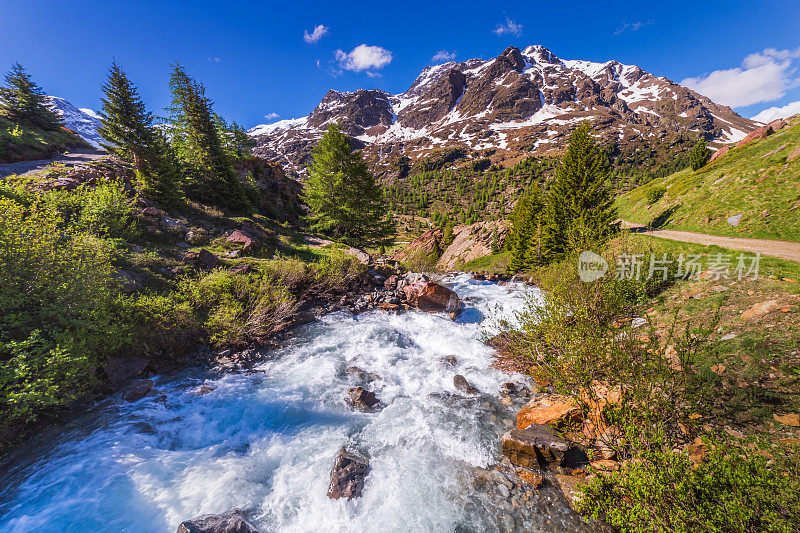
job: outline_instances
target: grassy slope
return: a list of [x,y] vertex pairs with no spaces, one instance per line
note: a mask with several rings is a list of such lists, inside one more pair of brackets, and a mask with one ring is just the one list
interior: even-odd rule
[[76,135],[66,130],[46,131],[16,124],[1,116],[0,117],[0,163],[7,163],[48,158],[67,149],[82,148],[89,148],[91,147]]
[[[656,179],[619,197],[617,203],[620,217],[628,221],[664,227],[726,236],[777,239],[800,241],[800,157],[787,164],[786,157],[800,145],[800,121],[796,120],[794,124],[763,140],[749,143],[741,148],[737,148],[696,172],[686,169],[663,178]],[[647,192],[662,186],[667,190],[663,197],[653,205],[648,205]],[[725,219],[738,214],[744,215],[737,227],[731,227]],[[773,155],[764,157],[769,152],[784,146],[788,145]]]

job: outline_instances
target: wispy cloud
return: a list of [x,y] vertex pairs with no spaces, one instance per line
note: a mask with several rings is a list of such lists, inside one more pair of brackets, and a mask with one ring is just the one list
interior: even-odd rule
[[393,58],[392,52],[385,49],[379,46],[373,46],[362,44],[354,48],[351,52],[347,53],[338,48],[334,53],[334,59],[339,69],[356,72],[367,71],[367,74],[373,77],[380,75],[375,71],[389,64]]
[[771,48],[746,56],[739,67],[714,71],[706,75],[683,79],[681,84],[706,96],[718,103],[734,107],[746,106],[781,99],[790,89],[800,86],[800,80],[797,76],[797,64],[800,59],[800,48],[793,50],[779,50]]
[[648,21],[644,22],[640,21],[632,22],[623,21],[622,25],[615,30],[614,35],[619,35],[626,32],[634,32],[639,30],[644,27],[652,25],[654,21]]
[[276,113],[272,112],[265,115],[264,118],[268,120],[274,120],[278,118],[279,118],[280,115]]
[[496,27],[493,31],[496,35],[500,36],[508,34],[516,36],[521,36],[523,26],[517,23],[507,16],[505,23],[499,24]]
[[448,62],[454,60],[456,56],[456,51],[451,52],[444,50],[440,50],[433,55],[431,59],[434,62]]
[[207,61],[212,62],[220,62],[223,60],[219,57],[209,56],[207,57]]
[[315,26],[311,33],[304,30],[303,38],[306,43],[311,44],[315,44],[326,35],[329,33],[329,28],[321,24]]

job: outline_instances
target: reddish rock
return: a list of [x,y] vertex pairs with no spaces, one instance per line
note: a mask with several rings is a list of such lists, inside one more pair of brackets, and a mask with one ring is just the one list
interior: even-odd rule
[[772,128],[772,130],[776,132],[785,127],[786,126],[786,122],[782,119],[776,119],[768,124],[768,126]]
[[387,278],[387,279],[384,283],[384,288],[389,291],[393,291],[397,289],[397,285],[399,280],[399,275],[393,274]]
[[798,148],[791,152],[787,157],[787,162],[789,162],[799,157],[800,157],[800,147],[798,147]]
[[411,305],[427,312],[435,312],[460,313],[462,306],[462,302],[453,290],[433,282],[420,279],[403,288],[406,298]]
[[248,251],[252,249],[258,241],[253,236],[244,231],[240,230],[236,230],[227,237],[227,242],[243,243],[242,251]]
[[728,153],[730,151],[731,147],[727,145],[720,148],[716,151],[714,152],[709,161],[710,162],[712,162]]
[[366,476],[369,470],[369,462],[355,454],[343,448],[337,457],[331,472],[331,479],[327,494],[329,498],[334,499],[346,498],[348,500],[355,498],[360,497],[363,490]]
[[149,206],[151,207],[147,207],[142,210],[142,215],[152,217],[159,217],[162,213],[162,211],[155,207]]
[[359,386],[350,389],[349,388],[345,397],[345,401],[352,409],[362,411],[373,411],[381,405],[379,400],[375,396],[373,392],[365,390],[364,388]]
[[553,426],[558,426],[567,425],[580,419],[581,410],[576,401],[572,398],[565,396],[553,394],[548,394],[534,398],[524,405],[517,414],[517,428],[521,430],[533,424],[549,424]]
[[737,144],[737,147],[740,147],[754,140],[762,139],[774,133],[773,129],[770,125],[766,125],[755,130],[751,132],[743,139]]

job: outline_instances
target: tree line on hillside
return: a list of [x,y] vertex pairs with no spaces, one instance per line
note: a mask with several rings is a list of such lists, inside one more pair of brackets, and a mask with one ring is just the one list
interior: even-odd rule
[[[184,67],[176,63],[172,68],[168,85],[172,96],[166,119],[160,121],[148,110],[135,85],[119,65],[114,61],[101,88],[103,93],[99,133],[105,141],[100,145],[110,153],[131,164],[135,172],[141,193],[166,207],[177,207],[187,198],[236,212],[246,210],[256,199],[248,197],[248,183],[243,183],[235,169],[236,162],[249,157],[254,142],[237,122],[229,123],[213,110],[213,102],[206,94],[205,86],[187,73]],[[303,197],[313,212],[308,218],[310,228],[354,244],[375,244],[384,242],[394,231],[388,218],[383,193],[357,151],[353,151],[349,138],[333,123],[314,150]],[[64,126],[59,116],[48,108],[45,93],[18,62],[6,76],[6,87],[0,88],[0,112],[11,120],[44,129],[58,129]]]

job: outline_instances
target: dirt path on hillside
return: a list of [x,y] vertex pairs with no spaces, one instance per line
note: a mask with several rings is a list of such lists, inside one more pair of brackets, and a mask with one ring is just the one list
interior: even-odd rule
[[68,167],[102,158],[108,156],[107,152],[96,150],[76,150],[76,151],[64,153],[54,158],[48,159],[26,161],[6,164],[0,164],[0,178],[15,174],[22,175],[40,171],[52,163],[61,163]]
[[644,225],[622,221],[622,227],[636,233],[662,238],[705,245],[714,245],[730,249],[770,256],[800,262],[800,243],[776,240],[729,237],[674,230],[650,230]]

